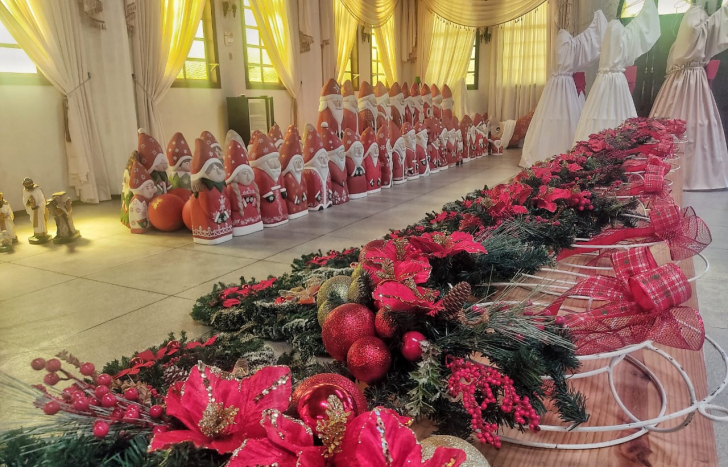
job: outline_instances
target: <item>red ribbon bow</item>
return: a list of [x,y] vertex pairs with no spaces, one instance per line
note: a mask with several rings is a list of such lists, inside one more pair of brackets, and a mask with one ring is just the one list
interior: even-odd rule
[[584,279],[558,299],[545,312],[555,316],[568,296],[585,296],[608,303],[584,313],[577,313],[568,318],[566,324],[577,345],[577,353],[584,355],[616,350],[628,345],[637,344],[649,339],[671,347],[693,350],[701,350],[705,337],[703,322],[697,310],[680,305],[691,298],[692,290],[688,280],[675,263],[658,266],[648,247],[639,247],[614,253],[611,257],[616,277],[599,275]]
[[[122,371],[115,375],[114,379],[120,378],[126,375],[134,375],[139,373],[141,369],[153,366],[155,362],[167,356],[171,356],[180,350],[180,343],[174,339],[165,346],[161,348],[155,353],[150,350],[146,350],[141,352],[131,359],[132,366]],[[200,346],[205,347],[209,346],[215,343],[217,336],[216,334],[203,343],[198,341],[189,342],[185,347],[186,350],[190,350]]]
[[[580,245],[611,245],[627,240],[635,241],[639,239],[645,242],[664,241],[668,244],[673,260],[680,260],[689,258],[700,252],[708,246],[712,240],[709,228],[701,218],[697,216],[692,207],[681,209],[673,203],[655,203],[649,213],[650,223],[644,227],[609,229],[587,241],[576,243]],[[557,256],[558,261],[577,254],[598,250],[599,249],[573,248],[564,250]]]

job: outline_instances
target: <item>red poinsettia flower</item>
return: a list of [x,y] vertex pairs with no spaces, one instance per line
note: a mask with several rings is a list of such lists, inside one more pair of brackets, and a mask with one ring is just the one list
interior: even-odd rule
[[420,251],[416,249],[405,239],[393,239],[382,243],[378,241],[364,247],[360,260],[364,268],[369,273],[375,285],[385,281],[394,281],[403,282],[411,279],[416,283],[424,283],[429,279],[431,268],[428,260]]
[[484,226],[483,222],[481,218],[475,215],[468,213],[463,215],[461,222],[460,220],[459,229],[462,231],[470,231],[473,229],[477,229]]
[[374,290],[373,295],[375,302],[380,309],[386,309],[393,312],[425,313],[434,316],[444,308],[440,303],[435,301],[439,295],[438,291],[423,287],[419,287],[411,283],[407,284],[398,282],[389,281],[380,283]]
[[479,243],[475,242],[471,234],[457,231],[448,236],[440,232],[426,233],[419,237],[412,237],[409,239],[411,244],[426,254],[436,257],[441,258],[452,256],[461,252],[476,253],[487,253],[484,247]]
[[234,453],[227,467],[252,467],[274,465],[281,467],[325,467],[326,461],[323,455],[324,447],[314,445],[313,435],[309,427],[302,422],[288,417],[276,410],[265,410],[260,422],[266,432],[267,437],[256,439],[247,439]]
[[273,277],[266,280],[261,281],[253,285],[247,284],[240,286],[231,287],[223,290],[219,296],[223,300],[222,305],[225,308],[229,308],[241,304],[243,299],[257,292],[263,291],[271,287],[278,278]]
[[407,426],[408,420],[391,410],[378,407],[357,417],[348,425],[342,443],[342,450],[334,459],[335,467],[353,466],[364,467],[441,467],[445,465],[455,467],[460,466],[466,459],[466,455],[462,450],[443,447],[437,447],[431,459],[422,461],[422,450],[413,431]]
[[263,411],[269,409],[286,410],[291,393],[291,380],[289,368],[281,366],[265,367],[246,379],[238,379],[214,367],[208,367],[201,363],[192,369],[186,381],[177,383],[170,388],[166,397],[167,414],[182,423],[187,429],[172,430],[157,434],[153,437],[150,447],[151,451],[166,449],[181,442],[192,442],[196,447],[215,450],[219,453],[228,453],[234,451],[247,439],[264,438],[267,432],[260,423]]
[[539,208],[544,209],[550,212],[555,212],[557,207],[556,201],[562,199],[569,199],[572,193],[568,190],[543,186],[541,186],[537,195],[533,199],[534,205]]

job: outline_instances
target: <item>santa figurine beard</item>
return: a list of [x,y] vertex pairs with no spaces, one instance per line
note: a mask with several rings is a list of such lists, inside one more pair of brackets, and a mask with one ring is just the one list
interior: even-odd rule
[[[331,115],[336,123],[336,128],[333,129],[339,136],[341,132],[341,126],[343,119],[344,108],[343,103],[343,97],[340,95],[330,95],[325,97],[321,97],[318,111],[321,113],[327,111],[331,113]],[[321,131],[321,127],[319,124],[319,131]],[[322,121],[327,121],[327,119],[323,119]]]
[[417,160],[418,164],[418,173],[422,176],[430,176],[430,170],[429,157],[427,151],[427,130],[422,130],[416,134],[416,145],[415,156]]
[[286,169],[283,173],[284,181],[287,191],[287,202],[289,219],[294,219],[308,215],[306,186],[303,177],[304,165],[305,167],[303,156],[298,154],[291,158]]
[[[406,108],[403,94],[401,93],[394,96],[389,96],[389,101],[392,108],[396,109],[400,120],[393,122],[400,128],[404,122],[404,117],[406,113]],[[394,115],[394,112],[390,110],[390,115]]]
[[326,209],[332,206],[331,180],[329,170],[329,161],[327,152],[323,148],[306,164],[304,169],[306,172],[311,171],[316,173],[311,175],[317,176],[322,187],[318,190],[323,192],[317,197],[311,197],[312,183],[307,178],[307,184],[309,189],[308,202],[309,209],[314,211]]
[[232,216],[233,232],[233,236],[241,236],[263,230],[264,226],[261,218],[260,209],[260,194],[257,186],[255,183],[255,174],[252,168],[248,165],[243,165],[238,168],[231,178],[227,178],[226,183],[225,192],[230,200]]
[[332,201],[334,205],[338,205],[346,203],[349,201],[349,194],[347,184],[346,161],[345,151],[343,146],[339,146],[339,147],[328,152],[329,162],[329,172],[331,176],[332,190],[333,197]]
[[347,183],[350,199],[359,199],[367,196],[367,183],[366,172],[364,166],[364,148],[361,142],[355,140],[346,152],[346,161]]
[[405,166],[406,170],[405,175],[407,179],[415,180],[419,178],[418,163],[416,156],[416,135],[414,130],[412,128],[404,134],[404,138],[406,149],[406,164]]
[[[257,183],[262,190],[264,186],[269,186],[271,190],[261,194],[261,211],[264,227],[275,227],[288,222],[288,218],[286,206],[277,199],[279,195],[275,192],[279,192],[284,201],[287,195],[286,190],[281,183],[281,164],[276,154],[276,157],[269,157],[260,163],[256,164],[254,169],[259,171],[256,177],[256,184],[261,177],[266,183]],[[271,212],[270,206],[277,208]],[[270,180],[265,180],[266,175]]]

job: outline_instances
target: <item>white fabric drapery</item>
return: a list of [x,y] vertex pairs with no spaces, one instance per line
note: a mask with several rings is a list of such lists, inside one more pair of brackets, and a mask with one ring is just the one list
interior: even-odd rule
[[139,126],[144,128],[159,141],[167,141],[158,107],[161,101],[173,83],[183,66],[190,49],[205,7],[205,0],[156,0],[154,1],[136,1],[134,7],[132,47],[133,52],[134,74],[136,83],[137,109]]
[[422,7],[427,8],[442,18],[460,25],[474,27],[481,27],[497,25],[516,19],[530,12],[543,4],[546,0],[420,0]]
[[47,79],[66,97],[68,122],[66,146],[68,181],[82,201],[95,203],[110,198],[110,188],[99,143],[98,131],[94,121],[88,71],[82,34],[82,22],[76,3],[70,9],[66,3],[53,0],[1,0],[0,5],[0,19],[13,37]]
[[493,33],[491,59],[491,68],[494,72],[489,84],[489,100],[488,113],[493,121],[515,120],[525,115],[535,108],[546,82],[550,44],[548,4],[542,5],[518,19],[498,26]]
[[356,19],[358,23],[376,28],[381,26],[389,20],[394,14],[396,6],[400,0],[339,0],[349,12]]
[[416,60],[417,40],[418,27],[417,20],[417,8],[416,4],[417,0],[400,0],[401,10],[399,30],[400,41],[403,61],[408,62]]
[[335,26],[334,13],[334,5],[339,0],[319,0],[319,14],[322,58],[322,86],[326,81],[328,77],[337,76],[336,69],[338,58],[336,51]]
[[357,32],[358,24],[356,18],[352,16],[340,0],[331,0],[333,3],[334,27],[335,31],[334,38],[336,54],[336,66],[335,75],[338,83],[342,83],[344,76],[347,62],[357,39]]
[[399,55],[397,50],[396,29],[396,19],[393,13],[388,20],[374,30],[379,55],[385,74],[386,79],[389,85],[398,80],[398,65]]

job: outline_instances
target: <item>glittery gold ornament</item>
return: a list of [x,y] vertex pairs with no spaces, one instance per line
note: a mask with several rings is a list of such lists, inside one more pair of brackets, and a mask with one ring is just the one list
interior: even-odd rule
[[340,300],[340,304],[346,303],[348,295],[349,287],[352,281],[352,276],[338,275],[327,280],[323,283],[318,291],[316,301],[317,305],[319,306],[331,298],[335,298]]
[[317,318],[321,327],[326,319],[333,309],[334,309],[341,304],[326,300],[328,301],[323,302],[319,308],[318,307],[318,311]]
[[454,436],[440,435],[436,435],[428,438],[420,442],[422,449],[422,457],[423,461],[432,458],[437,447],[444,447],[460,449],[465,452],[466,456],[465,462],[461,464],[461,467],[489,467],[489,463],[478,449],[468,442],[460,438]]
[[348,293],[348,301],[368,306],[372,300],[372,293],[371,280],[368,274],[364,269],[362,264],[360,263],[355,269],[351,277],[352,281]]

